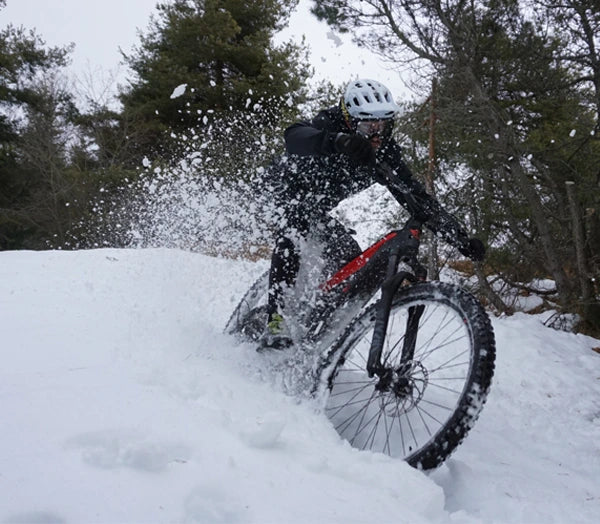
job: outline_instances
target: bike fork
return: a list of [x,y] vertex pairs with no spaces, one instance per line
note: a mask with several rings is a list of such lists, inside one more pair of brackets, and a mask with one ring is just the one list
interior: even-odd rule
[[[373,336],[367,362],[367,370],[369,378],[375,375],[383,377],[386,373],[385,365],[381,361],[382,353],[389,321],[389,317],[394,296],[401,284],[405,281],[412,283],[422,279],[406,271],[403,271],[387,279],[382,286],[382,294],[377,309]],[[401,356],[400,367],[413,359],[414,355],[419,323],[424,310],[424,305],[410,307],[409,311]],[[424,281],[424,275],[419,275]]]
[[404,340],[401,360],[401,364],[405,364],[410,361],[413,360],[416,344],[419,322],[426,306],[423,305],[409,307],[406,330]]
[[382,294],[377,309],[373,335],[367,363],[367,371],[370,378],[376,374],[381,375],[385,368],[381,362],[381,357],[389,320],[390,313],[394,295],[397,289],[403,281],[408,280],[412,282],[416,280],[414,276],[407,272],[402,272],[386,280],[382,286]]

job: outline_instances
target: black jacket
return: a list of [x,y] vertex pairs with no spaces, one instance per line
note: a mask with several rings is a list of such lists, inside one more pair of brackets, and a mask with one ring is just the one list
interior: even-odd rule
[[[267,174],[266,187],[276,207],[285,210],[284,214],[293,221],[308,223],[321,220],[343,200],[365,189],[376,182],[387,186],[401,205],[408,207],[402,191],[395,190],[384,180],[377,178],[373,168],[354,164],[348,156],[336,153],[333,141],[339,132],[350,132],[338,107],[334,107],[319,112],[312,122],[299,122],[286,129],[284,134],[287,154],[275,160]],[[416,199],[426,220],[425,225],[451,244],[460,248],[468,243],[468,235],[453,216],[443,210],[437,201],[427,193],[423,187],[413,176],[403,160],[399,145],[391,137],[377,152],[377,161],[387,163],[393,170],[394,175]]]

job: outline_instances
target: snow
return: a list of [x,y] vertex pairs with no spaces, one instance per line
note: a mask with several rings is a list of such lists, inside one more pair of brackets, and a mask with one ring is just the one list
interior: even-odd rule
[[171,100],[179,97],[186,93],[187,85],[189,84],[183,83],[185,84],[181,84],[174,88],[173,92],[170,96]]
[[0,456],[0,522],[186,522],[327,523],[391,522],[400,523],[502,523],[595,522],[600,511],[600,355],[590,350],[600,345],[597,339],[544,328],[539,317],[522,314],[493,320],[498,346],[497,369],[490,396],[478,422],[458,451],[439,470],[426,474],[382,455],[356,450],[340,439],[314,402],[285,395],[267,356],[222,334],[222,328],[240,295],[265,268],[265,263],[236,262],[173,249],[105,250],[0,253],[0,325],[2,330],[0,390],[2,452]]

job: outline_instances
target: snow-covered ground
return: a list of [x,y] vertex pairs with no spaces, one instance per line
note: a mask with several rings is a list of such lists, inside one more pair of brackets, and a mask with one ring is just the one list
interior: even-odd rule
[[266,359],[270,358],[222,334],[222,327],[240,295],[264,268],[264,263],[240,263],[177,250],[144,249],[0,253],[0,522],[19,523],[215,522],[296,523],[575,523],[596,522],[600,513],[600,356],[592,350],[600,341],[543,327],[542,318],[520,314],[493,321],[497,339],[497,370],[488,402],[476,426],[458,451],[439,470],[426,474],[383,455],[357,451],[340,439],[316,405],[284,394]]

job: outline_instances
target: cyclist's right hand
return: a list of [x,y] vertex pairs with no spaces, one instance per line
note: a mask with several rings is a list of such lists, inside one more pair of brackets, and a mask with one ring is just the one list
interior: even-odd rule
[[353,161],[360,165],[374,165],[375,161],[375,152],[369,140],[359,135],[354,134],[338,133],[334,141],[335,150],[350,157]]

